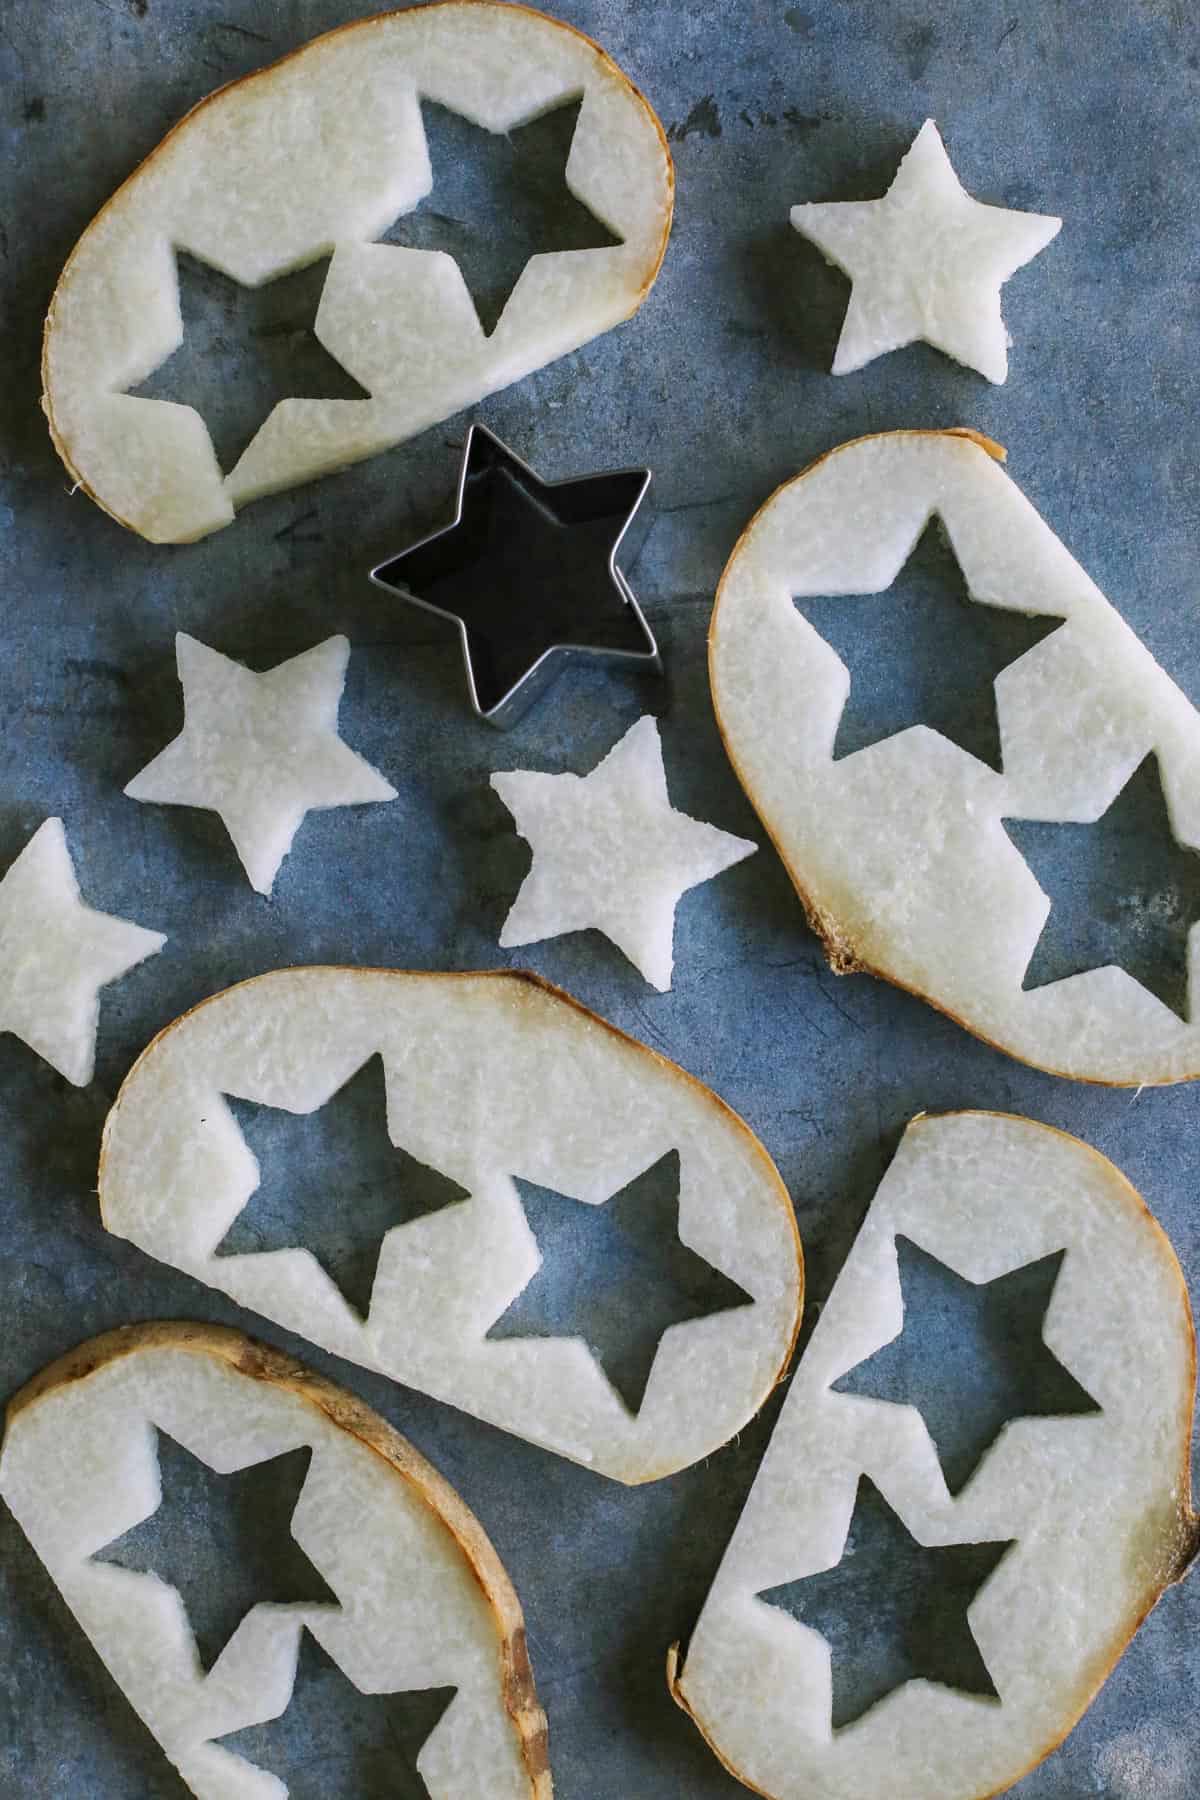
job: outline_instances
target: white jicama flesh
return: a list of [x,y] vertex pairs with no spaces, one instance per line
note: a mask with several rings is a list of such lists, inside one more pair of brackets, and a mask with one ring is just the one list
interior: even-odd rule
[[[521,974],[444,975],[314,967],[278,971],[222,992],[167,1028],[145,1051],[125,1081],[106,1123],[100,1169],[100,1209],[107,1229],[336,1354],[378,1370],[615,1479],[634,1484],[664,1476],[711,1453],[745,1424],[781,1377],[795,1340],[803,1294],[803,1263],[790,1200],[772,1161],[751,1131],[708,1088],[534,977]],[[384,1231],[365,1317],[354,1309],[312,1253],[298,1244],[255,1254],[216,1254],[264,1176],[223,1096],[304,1115],[322,1108],[374,1057],[382,1057],[390,1143],[463,1190],[462,1200]],[[667,1158],[678,1158],[678,1240],[708,1274],[741,1292],[721,1309],[672,1321],[661,1333],[636,1410],[609,1378],[605,1363],[567,1321],[560,1335],[487,1336],[543,1265],[517,1184],[531,1183],[572,1203],[601,1205]],[[329,1166],[328,1209],[354,1229],[352,1172]],[[622,1317],[623,1293],[607,1290],[613,1320]]]
[[[655,281],[670,229],[674,174],[661,125],[647,103],[609,57],[577,31],[536,11],[491,0],[446,0],[351,23],[214,95],[187,115],[95,217],[65,265],[47,317],[43,356],[44,404],[56,446],[75,480],[116,519],[155,542],[191,541],[225,525],[245,503],[384,450],[576,348],[634,313]],[[486,336],[458,265],[451,256],[372,241],[430,192],[432,179],[419,102],[434,101],[499,134],[577,98],[582,101],[564,177],[572,193],[621,241],[610,248],[537,254],[527,263],[494,331]],[[183,335],[174,253],[187,252],[244,285],[255,287],[333,253],[314,328],[318,341],[371,395],[362,400],[288,398],[277,405],[225,479],[203,421],[194,408],[128,394],[179,346]]]
[[[1003,451],[969,431],[893,432],[852,442],[829,454],[774,493],[743,534],[723,574],[710,630],[709,657],[713,700],[730,757],[838,971],[868,970],[919,994],[1010,1055],[1055,1073],[1114,1084],[1167,1083],[1200,1074],[1200,1020],[1181,1017],[1130,973],[1113,963],[1025,989],[1022,983],[1052,905],[1004,827],[1004,820],[1093,822],[1103,815],[1147,756],[1155,752],[1173,836],[1184,848],[1200,847],[1200,716],[1000,467]],[[844,663],[796,607],[807,596],[843,596],[847,607],[888,608],[890,588],[932,518],[941,522],[973,602],[1062,624],[999,674],[994,692],[1003,768],[995,770],[934,729],[917,725],[834,760],[835,739],[852,682]],[[1186,947],[1190,991],[1200,996],[1200,939],[1194,926]]]
[[[0,1493],[115,1681],[199,1800],[281,1800],[286,1788],[273,1774],[213,1740],[284,1714],[291,1700],[302,1629],[309,1630],[352,1685],[368,1695],[438,1687],[457,1690],[416,1758],[425,1789],[440,1800],[550,1800],[545,1721],[532,1683],[519,1604],[493,1548],[459,1496],[397,1432],[345,1391],[231,1329],[153,1323],[126,1328],[90,1342],[44,1371],[10,1403],[0,1465]],[[253,1606],[211,1669],[205,1675],[178,1591],[156,1576],[92,1559],[156,1510],[162,1497],[156,1447],[160,1430],[218,1473],[227,1474],[307,1446],[312,1449],[291,1529],[341,1606]]]
[[[672,1690],[730,1770],[772,1800],[974,1800],[1003,1791],[1049,1753],[1078,1720],[1163,1588],[1185,1572],[1200,1540],[1188,1479],[1196,1352],[1186,1288],[1172,1248],[1135,1191],[1107,1160],[1076,1139],[1022,1118],[972,1113],[916,1119],[908,1128],[799,1365],[756,1481],[680,1666],[672,1653]],[[1072,1416],[1013,1416],[952,1498],[931,1433],[918,1408],[832,1387],[906,1328],[896,1240],[905,1239],[971,1283],[986,1283],[1062,1251],[1044,1326],[1044,1344],[1098,1408]],[[995,1692],[963,1692],[934,1679],[905,1680],[841,1728],[833,1729],[833,1685],[842,1663],[875,1652],[860,1624],[838,1634],[836,1661],[827,1638],[763,1594],[837,1566],[848,1551],[847,1530],[865,1476],[920,1546],[1012,1544],[976,1591],[965,1618]]]

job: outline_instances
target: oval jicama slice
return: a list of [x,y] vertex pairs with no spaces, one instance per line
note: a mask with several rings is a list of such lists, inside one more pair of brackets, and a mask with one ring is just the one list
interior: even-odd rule
[[[1200,1027],[1193,1003],[1180,1014],[1126,969],[1108,961],[1040,984],[1030,965],[1052,907],[1005,823],[1100,820],[1146,760],[1156,757],[1162,792],[1182,864],[1200,843],[1200,716],[999,466],[1004,452],[968,431],[891,433],[846,444],[779,489],[744,532],[723,574],[710,631],[710,676],[715,707],[728,752],[838,972],[872,971],[925,998],[995,1046],[1048,1071],[1118,1085],[1192,1079],[1200,1070]],[[847,699],[879,678],[870,666],[853,673],[796,606],[815,596],[828,608],[887,611],[891,587],[931,520],[941,523],[977,611],[1030,615],[1041,640],[999,673],[994,690],[1001,767],[991,767],[940,731],[920,723],[842,755],[836,742]],[[1200,995],[1200,937],[1194,926],[1179,958],[1193,995]],[[1179,901],[1164,892],[1147,898],[1144,920]],[[948,657],[944,681],[954,684],[958,666]],[[1134,910],[1131,896],[1117,893],[1113,904]]]
[[[312,967],[275,971],[223,992],[166,1028],[135,1063],[106,1121],[98,1188],[106,1228],[326,1349],[384,1373],[625,1483],[656,1479],[710,1454],[754,1415],[784,1371],[798,1329],[804,1266],[789,1196],[769,1156],[745,1124],[704,1085],[532,976],[507,972],[447,975]],[[248,1108],[292,1132],[288,1119],[315,1114],[316,1206],[323,1232],[368,1231],[369,1279],[355,1292],[285,1229],[263,1250],[234,1254],[246,1239],[229,1236],[258,1189],[294,1162],[250,1152]],[[385,1168],[370,1197],[362,1194],[354,1140],[320,1135],[351,1081],[377,1084],[362,1130],[386,1127]],[[544,1262],[550,1232],[587,1233],[612,1219],[615,1236],[591,1261],[556,1235],[553,1265]],[[376,1191],[403,1201],[405,1184],[432,1196],[398,1225],[375,1209]],[[667,1308],[637,1370],[627,1368],[629,1345],[645,1331],[643,1303]],[[550,1307],[539,1323],[524,1311],[534,1298]]]
[[[186,542],[225,526],[246,502],[378,453],[578,347],[636,312],[657,276],[672,221],[673,169],[662,126],[643,97],[603,50],[574,29],[534,10],[493,0],[444,0],[354,21],[207,98],[175,127],[89,224],[61,275],[46,319],[42,399],[56,446],[73,477],[111,516],[153,541]],[[503,134],[567,102],[581,102],[564,176],[570,190],[617,242],[608,247],[543,253],[530,258],[494,330],[486,335],[458,265],[450,255],[373,241],[429,192],[433,178],[421,120],[420,101],[434,101],[489,131]],[[182,251],[252,288],[333,254],[313,329],[322,346],[371,396],[361,400],[288,398],[276,406],[225,479],[204,422],[195,408],[130,394],[183,340],[174,252]]]
[[[0,1466],[0,1493],[114,1679],[193,1793],[205,1800],[273,1800],[286,1790],[257,1745],[278,1735],[253,1730],[303,1705],[311,1780],[321,1780],[320,1751],[334,1741],[334,1719],[311,1716],[313,1702],[343,1705],[361,1695],[416,1702],[422,1722],[403,1751],[391,1731],[383,1758],[390,1791],[421,1791],[455,1800],[550,1800],[545,1718],[535,1693],[519,1603],[493,1547],[458,1494],[392,1427],[349,1394],[280,1353],[227,1328],[157,1322],[125,1328],[86,1343],[42,1372],[9,1405]],[[162,1448],[165,1442],[223,1477],[277,1458],[301,1462],[303,1474],[290,1532],[325,1603],[251,1606],[207,1673],[201,1666],[183,1595],[153,1570],[114,1566],[103,1554],[170,1500]],[[333,1680],[300,1692],[296,1671],[313,1648]]]
[[[974,1800],[1006,1790],[1070,1731],[1165,1587],[1185,1573],[1200,1543],[1189,1483],[1196,1350],[1185,1282],[1170,1244],[1128,1182],[1107,1160],[1076,1139],[1023,1118],[969,1113],[915,1119],[878,1191],[794,1376],[763,1463],[682,1661],[671,1655],[672,1691],[730,1770],[771,1800]],[[972,1351],[938,1324],[933,1367],[901,1354],[880,1355],[910,1329],[903,1263],[915,1250],[964,1283],[1012,1286],[1019,1270],[1035,1274],[1049,1298],[1036,1354],[1056,1370],[1058,1415],[1026,1402],[957,1469],[950,1458],[938,1392],[960,1399],[955,1371],[1016,1353],[993,1335]],[[849,1573],[877,1553],[868,1529],[887,1516],[889,1535],[944,1584],[967,1575],[955,1613],[955,1671],[946,1670],[947,1626],[932,1643],[916,1609],[900,1625],[918,1679],[880,1678],[879,1626],[905,1594],[892,1592],[894,1558],[852,1613],[830,1605],[830,1571]],[[969,1436],[976,1422],[969,1409],[950,1421]]]

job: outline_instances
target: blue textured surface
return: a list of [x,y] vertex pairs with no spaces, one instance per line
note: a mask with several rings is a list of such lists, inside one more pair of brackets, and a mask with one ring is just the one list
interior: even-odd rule
[[[831,0],[694,8],[676,0],[572,0],[568,16],[602,41],[645,89],[670,129],[680,180],[676,230],[661,280],[638,319],[481,407],[478,414],[549,478],[616,463],[651,463],[655,521],[632,577],[668,661],[663,688],[577,669],[505,740],[468,717],[454,639],[368,588],[364,570],[438,521],[453,491],[461,420],[341,477],[252,507],[232,529],[189,549],[154,549],[123,533],[68,485],[37,410],[39,320],[68,248],[101,201],[188,105],[212,88],[353,14],[330,0],[8,0],[0,12],[0,589],[2,597],[0,864],[7,864],[45,814],[63,813],[87,898],[171,934],[169,948],[106,996],[95,1086],[76,1093],[11,1038],[0,1039],[1,1390],[91,1332],[142,1316],[239,1318],[232,1307],[101,1232],[93,1190],[101,1119],[131,1058],[166,1019],[235,978],[294,960],[469,967],[504,963],[495,940],[527,858],[486,778],[493,767],[589,768],[648,702],[659,712],[675,803],[737,833],[762,837],[722,755],[708,704],[703,651],[711,594],[738,529],[776,483],[826,447],[880,426],[970,423],[1005,442],[1016,479],[1193,700],[1200,700],[1200,630],[1195,587],[1200,507],[1193,423],[1200,241],[1194,178],[1200,41],[1182,0],[1025,4],[1018,0]],[[823,1301],[904,1123],[917,1110],[969,1105],[1016,1109],[1076,1132],[1116,1159],[1169,1231],[1195,1289],[1200,1263],[1196,1173],[1200,1090],[1107,1093],[1025,1071],[882,983],[830,975],[779,866],[767,849],[681,904],[675,991],[659,997],[598,937],[561,939],[518,956],[713,1084],[761,1133],[791,1188],[808,1253],[811,1301]],[[429,1452],[481,1516],[523,1596],[561,1800],[731,1800],[740,1792],[666,1697],[663,1652],[690,1628],[759,1461],[777,1405],[708,1464],[643,1491],[626,1491],[363,1372],[317,1357]],[[1005,289],[1013,372],[1001,390],[920,347],[837,382],[826,376],[847,287],[787,226],[791,203],[878,195],[924,116],[936,115],[963,181],[979,198],[1063,214],[1062,236]],[[252,893],[215,818],[128,802],[120,788],[179,725],[171,638],[179,627],[260,669],[339,630],[354,644],[342,728],[400,789],[396,804],[310,818],[268,902]],[[7,1516],[0,1518],[0,1793],[113,1799],[174,1791]],[[1166,1597],[1073,1737],[1019,1789],[1025,1800],[1188,1800],[1200,1758],[1200,1585]]]

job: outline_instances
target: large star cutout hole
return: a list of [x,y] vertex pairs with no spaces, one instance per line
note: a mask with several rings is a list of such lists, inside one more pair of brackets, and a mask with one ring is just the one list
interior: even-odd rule
[[1005,819],[1005,828],[1052,904],[1022,982],[1027,991],[1101,966],[1119,965],[1185,1021],[1189,1020],[1189,936],[1200,913],[1200,854],[1178,842],[1172,829],[1156,755],[1146,757],[1102,816],[1091,824]]
[[886,595],[796,597],[799,610],[850,671],[850,691],[837,728],[833,752],[835,761],[917,725],[926,725],[999,772],[1002,762],[994,686],[996,676],[1063,624],[1061,616],[1010,611],[973,600],[959,564],[935,514]]
[[758,1597],[821,1634],[830,1646],[832,1674],[832,1724],[835,1731],[849,1725],[894,1690],[920,1678],[968,1694],[999,1698],[966,1616],[970,1606],[1011,1545],[1012,1540],[926,1547],[913,1537],[868,1477],[861,1477],[841,1559],[833,1568],[762,1590]]
[[833,1384],[835,1392],[862,1395],[918,1408],[935,1445],[950,1493],[959,1494],[1010,1421],[1028,1417],[1064,1417],[1099,1412],[1098,1404],[1044,1342],[1043,1325],[1065,1253],[1056,1252],[986,1283],[974,1284],[903,1236],[896,1238],[896,1250],[903,1305],[903,1328],[897,1337]]
[[368,1313],[383,1240],[390,1230],[468,1198],[467,1191],[443,1173],[423,1165],[392,1142],[388,1130],[383,1059],[378,1054],[367,1061],[320,1109],[304,1115],[226,1095],[225,1099],[259,1167],[259,1183],[217,1247],[218,1256],[238,1256],[301,1247],[311,1252],[352,1310],[364,1320]]
[[155,1512],[97,1553],[94,1560],[153,1575],[178,1590],[204,1671],[210,1670],[248,1613],[258,1605],[339,1607],[338,1598],[292,1536],[292,1520],[308,1471],[312,1450],[304,1447],[227,1474],[219,1474],[159,1429],[156,1434],[162,1498]]
[[541,1258],[539,1270],[487,1333],[489,1339],[581,1337],[631,1414],[639,1411],[662,1336],[674,1325],[752,1303],[752,1296],[681,1241],[679,1234],[679,1155],[671,1150],[602,1204],[585,1203],[517,1178],[516,1185]]
[[577,97],[506,133],[490,131],[439,104],[422,100],[422,118],[433,171],[432,192],[384,232],[382,241],[414,249],[442,251],[452,256],[459,266],[486,335],[492,334],[527,262],[536,254],[613,247],[623,242],[572,193],[564,176],[582,100]]
[[430,1790],[417,1769],[418,1757],[457,1693],[456,1687],[445,1687],[367,1694],[360,1692],[307,1629],[302,1634],[295,1682],[289,1707],[278,1718],[213,1740],[284,1782],[289,1800],[359,1800],[386,1795],[389,1800],[430,1800]]
[[322,346],[313,329],[330,260],[329,256],[256,287],[245,286],[186,252],[175,251],[184,341],[142,382],[127,390],[136,397],[191,405],[205,421],[221,471],[228,474],[279,401],[291,397],[344,400],[370,399],[368,391]]

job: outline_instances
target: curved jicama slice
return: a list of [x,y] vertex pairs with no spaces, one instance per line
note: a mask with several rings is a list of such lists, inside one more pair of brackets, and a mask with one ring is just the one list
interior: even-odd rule
[[[74,478],[117,520],[154,541],[189,541],[221,527],[247,502],[379,452],[578,347],[636,312],[658,273],[670,228],[674,174],[662,127],[647,102],[599,47],[570,27],[525,7],[484,0],[445,0],[352,22],[209,97],[183,119],[95,217],[71,255],[50,304],[43,353],[44,403],[56,447]],[[581,105],[565,171],[566,185],[618,242],[610,247],[545,253],[530,258],[492,334],[485,334],[457,262],[450,255],[372,241],[430,192],[433,180],[419,103],[432,101],[500,134],[576,99]],[[362,400],[288,398],[278,404],[224,480],[207,429],[194,408],[130,394],[183,340],[174,251],[184,251],[251,288],[333,254],[313,330],[322,345],[370,394]]]
[[[395,1430],[351,1395],[284,1356],[228,1328],[148,1323],[98,1337],[47,1368],[10,1403],[0,1465],[0,1492],[111,1674],[193,1793],[205,1800],[276,1800],[286,1789],[249,1751],[255,1728],[312,1698],[292,1686],[310,1633],[335,1671],[334,1693],[424,1699],[424,1723],[411,1747],[423,1791],[453,1800],[550,1800],[545,1721],[534,1690],[520,1606],[494,1549],[457,1493]],[[291,1535],[338,1604],[250,1607],[208,1674],[202,1670],[181,1593],[154,1574],[111,1565],[101,1553],[169,1500],[158,1451],[165,1436],[220,1476],[308,1449]],[[331,1739],[334,1720],[305,1721],[314,1744]],[[397,1792],[415,1779],[397,1749],[393,1780]]]
[[[784,1371],[799,1323],[803,1262],[788,1194],[761,1143],[708,1088],[534,977],[520,974],[443,975],[315,967],[275,971],[219,994],[167,1028],[143,1054],[123,1085],[105,1126],[100,1173],[100,1206],[106,1228],[329,1350],[402,1381],[622,1482],[656,1479],[710,1454],[753,1415]],[[355,1294],[287,1230],[258,1252],[234,1255],[225,1240],[260,1185],[289,1177],[282,1155],[257,1162],[239,1125],[249,1107],[272,1109],[277,1124],[326,1108],[331,1133],[342,1091],[357,1080],[379,1083],[369,1124],[384,1123],[399,1159],[393,1174],[388,1144],[377,1190],[400,1200],[418,1165],[427,1199],[399,1225],[361,1190],[353,1136],[343,1164],[329,1136],[316,1142],[319,1225],[347,1238],[365,1230],[371,1280]],[[625,1352],[663,1291],[637,1285],[667,1252],[683,1258],[683,1291],[665,1290],[669,1303],[643,1363],[631,1372]],[[596,1257],[546,1265],[545,1213],[567,1220],[575,1246],[611,1218],[617,1240]],[[549,1302],[549,1315],[530,1321],[529,1301]],[[582,1308],[602,1294],[599,1319]]]
[[[1125,969],[1109,963],[1039,985],[1023,986],[1051,906],[1004,821],[1097,821],[1148,757],[1155,754],[1173,836],[1185,850],[1200,847],[1200,717],[999,466],[1003,451],[967,431],[891,433],[846,444],[776,491],[743,534],[723,574],[710,631],[710,673],[715,706],[729,755],[838,971],[868,970],[915,992],[1009,1054],[1056,1073],[1117,1084],[1172,1082],[1200,1073],[1200,998],[1183,1018]],[[999,674],[994,692],[1003,767],[994,769],[938,731],[920,724],[834,758],[839,724],[856,678],[799,610],[807,596],[843,596],[846,608],[887,609],[891,586],[932,518],[943,526],[972,598],[984,609],[1031,614],[1042,639]],[[1200,997],[1200,936],[1193,926],[1185,950],[1191,993]],[[1158,893],[1146,908],[1171,911],[1178,897]]]
[[[1186,1571],[1200,1538],[1188,1481],[1196,1351],[1186,1289],[1173,1250],[1134,1190],[1108,1161],[1074,1138],[1021,1118],[971,1113],[914,1120],[880,1188],[798,1368],[751,1494],[679,1669],[672,1655],[672,1690],[730,1770],[771,1800],[853,1800],[882,1793],[894,1800],[973,1800],[1005,1790],[1060,1741],[1081,1715],[1163,1588]],[[1076,1389],[1069,1416],[1012,1416],[952,1495],[925,1408],[867,1394],[879,1380],[847,1379],[909,1325],[902,1298],[898,1240],[972,1283],[991,1283],[1034,1263],[1053,1275],[1041,1351]],[[961,1649],[973,1670],[969,1693],[939,1677],[879,1682],[882,1694],[847,1723],[834,1725],[840,1689],[879,1656],[876,1626],[895,1600],[885,1574],[860,1611],[824,1632],[801,1622],[807,1593],[829,1594],[820,1572],[840,1567],[862,1498],[892,1510],[894,1532],[948,1571],[947,1546],[963,1547],[972,1566]],[[939,1366],[953,1368],[962,1348],[939,1339]],[[860,1562],[871,1547],[859,1536],[850,1547]],[[902,1391],[916,1392],[906,1365]]]

